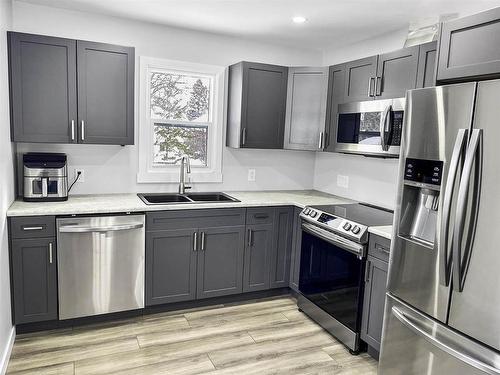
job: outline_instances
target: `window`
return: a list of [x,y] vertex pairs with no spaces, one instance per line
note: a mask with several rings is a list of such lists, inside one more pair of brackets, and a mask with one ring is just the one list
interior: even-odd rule
[[141,92],[140,103],[141,119],[140,126],[138,182],[177,182],[179,177],[179,166],[182,156],[187,155],[190,159],[192,168],[191,178],[192,182],[222,182],[221,170],[223,101],[224,95],[224,68],[222,67],[147,58],[142,57],[141,62]]

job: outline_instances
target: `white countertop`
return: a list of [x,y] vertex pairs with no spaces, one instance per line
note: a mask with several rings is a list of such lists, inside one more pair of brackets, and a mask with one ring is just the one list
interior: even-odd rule
[[71,195],[67,201],[61,202],[25,202],[21,200],[15,200],[6,213],[10,217],[17,216],[67,215],[76,214],[92,214],[126,212],[156,211],[188,209],[244,207],[273,206],[283,206],[292,205],[301,208],[307,205],[343,204],[355,202],[348,199],[312,190],[305,190],[301,191],[261,191],[225,192],[229,195],[241,201],[239,202],[212,203],[167,204],[161,205],[147,205],[135,194],[76,195]]
[[391,240],[392,238],[392,234],[393,226],[391,225],[387,225],[385,226],[376,226],[370,227],[368,228],[368,232],[385,238]]

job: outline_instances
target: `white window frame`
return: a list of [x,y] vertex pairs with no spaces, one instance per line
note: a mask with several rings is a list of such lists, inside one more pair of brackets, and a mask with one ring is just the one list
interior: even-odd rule
[[[207,146],[207,167],[191,166],[190,182],[222,182],[222,165],[224,110],[224,105],[226,78],[226,67],[140,56],[139,126],[139,170],[137,176],[137,183],[179,183],[179,165],[154,165],[153,160],[153,121],[151,117],[150,100],[150,75],[152,71],[164,70],[170,72],[177,72],[181,74],[191,74],[208,75],[213,77],[213,87],[211,95],[213,101],[211,118],[213,123],[209,126]],[[207,124],[193,122],[193,125],[202,125]],[[174,124],[176,121],[168,122]]]

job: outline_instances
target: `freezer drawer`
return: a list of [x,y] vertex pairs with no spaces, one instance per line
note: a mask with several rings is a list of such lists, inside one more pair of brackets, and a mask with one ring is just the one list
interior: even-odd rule
[[66,319],[144,308],[144,274],[145,240],[144,215],[127,215],[125,216],[111,216],[57,219],[58,265],[59,319]]
[[451,330],[444,325],[440,324],[387,294],[383,339],[380,358],[378,375],[398,375],[402,374],[409,375],[435,375],[452,374],[457,375],[500,374],[500,355],[493,351]]

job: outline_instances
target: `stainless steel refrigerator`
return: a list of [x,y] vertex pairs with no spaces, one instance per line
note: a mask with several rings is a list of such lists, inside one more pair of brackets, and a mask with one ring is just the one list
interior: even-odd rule
[[383,332],[379,368],[379,374],[431,375],[456,374],[500,374],[500,79],[414,90],[408,91],[400,161],[397,203],[394,218],[394,237],[392,241]]

